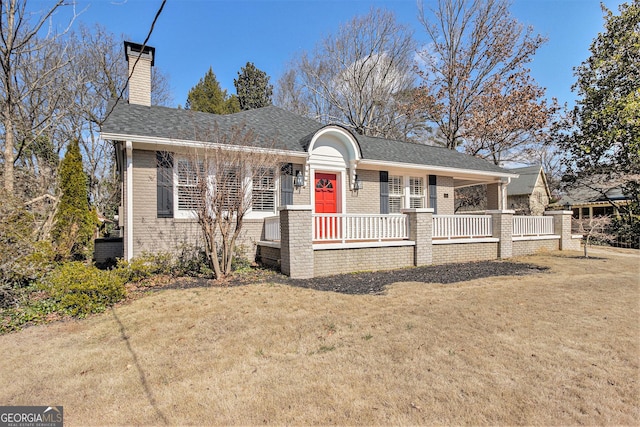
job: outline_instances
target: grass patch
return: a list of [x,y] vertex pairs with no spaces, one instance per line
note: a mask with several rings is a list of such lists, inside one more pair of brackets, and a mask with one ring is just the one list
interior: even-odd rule
[[337,348],[333,345],[322,345],[324,346],[320,346],[319,348],[316,352],[317,354],[321,354],[333,351]]
[[[566,259],[557,254],[526,257],[523,261],[550,268],[546,273],[485,278],[454,284],[409,282],[390,285],[382,295],[348,295],[277,284],[164,290],[114,307],[82,321],[73,320],[34,327],[0,337],[0,371],[12,374],[0,377],[0,400],[5,405],[38,405],[51,401],[64,406],[67,425],[237,424],[446,425],[474,424],[511,425],[639,424],[640,291],[638,258],[599,254],[600,260]],[[375,345],[363,344],[371,339],[375,336]]]

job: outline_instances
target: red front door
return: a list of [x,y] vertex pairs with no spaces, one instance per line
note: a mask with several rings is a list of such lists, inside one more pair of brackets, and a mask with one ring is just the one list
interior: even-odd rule
[[[336,174],[315,173],[315,213],[337,213],[337,195]],[[328,239],[332,239],[336,238],[338,229],[335,217],[324,217],[315,219],[316,234],[321,238]]]
[[336,174],[316,173],[315,176],[315,213],[336,213],[337,209]]

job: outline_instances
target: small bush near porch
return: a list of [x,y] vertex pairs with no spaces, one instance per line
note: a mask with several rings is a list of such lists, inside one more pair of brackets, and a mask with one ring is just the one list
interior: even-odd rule
[[489,277],[452,284],[406,282],[393,284],[381,295],[348,295],[269,283],[232,287],[207,287],[158,291],[83,321],[59,322],[0,336],[0,372],[11,373],[0,378],[0,401],[7,405],[42,405],[45,401],[63,405],[67,425],[187,425],[271,424],[428,425],[541,425],[595,424],[604,425],[638,425],[640,402],[639,363],[640,345],[638,260],[637,253],[597,253],[598,258],[582,259],[578,251],[518,258],[549,270],[522,276]]

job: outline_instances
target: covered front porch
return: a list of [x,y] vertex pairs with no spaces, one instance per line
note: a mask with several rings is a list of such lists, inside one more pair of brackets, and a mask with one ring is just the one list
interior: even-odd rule
[[281,209],[279,216],[266,218],[264,228],[264,238],[258,243],[260,260],[265,264],[278,265],[285,274],[299,278],[357,271],[399,268],[411,266],[510,258],[535,252],[542,249],[552,250],[579,249],[579,241],[571,235],[571,211],[546,212],[544,216],[514,216],[513,211],[499,210],[488,211],[485,215],[434,215],[431,208],[403,210],[400,214],[380,215],[360,214],[313,214],[310,206],[288,206]]

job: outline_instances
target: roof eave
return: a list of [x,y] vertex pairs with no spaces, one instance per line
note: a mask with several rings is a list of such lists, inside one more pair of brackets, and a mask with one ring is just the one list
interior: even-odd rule
[[281,155],[306,158],[307,154],[306,152],[262,147],[222,144],[205,141],[184,140],[158,137],[153,137],[140,135],[122,134],[103,132],[101,136],[103,140],[124,141],[131,141],[140,145],[152,145],[156,147],[160,146],[199,149],[223,148],[231,150],[238,150],[250,152],[268,153],[276,155]]
[[483,171],[471,169],[465,169],[449,167],[429,165],[398,162],[392,162],[377,160],[372,160],[362,159],[359,163],[359,165],[367,165],[379,167],[385,167],[409,169],[427,169],[439,172],[445,172],[451,174],[469,174],[500,178],[516,178],[520,175],[514,173],[493,171]]

